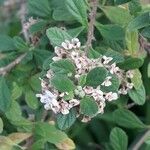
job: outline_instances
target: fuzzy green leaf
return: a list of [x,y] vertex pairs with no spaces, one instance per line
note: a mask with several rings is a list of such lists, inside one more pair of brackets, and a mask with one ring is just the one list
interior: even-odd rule
[[115,128],[113,128],[110,134],[110,141],[112,146],[114,150],[127,150],[128,140],[128,138],[125,132],[121,129],[117,127]]
[[81,100],[80,105],[80,112],[85,115],[87,116],[91,116],[91,117],[95,115],[98,111],[98,106],[94,99],[90,97],[85,97]]
[[150,25],[150,13],[148,12],[146,13],[145,13],[135,18],[129,23],[128,28],[129,31],[133,31],[139,29],[141,29],[142,28]]
[[130,128],[135,129],[133,128],[141,129],[146,128],[146,125],[143,124],[135,114],[128,110],[124,109],[117,109],[114,113],[113,115],[114,117],[115,122],[120,126],[128,128]]
[[52,85],[61,92],[66,92],[73,91],[75,88],[75,86],[73,82],[68,78],[64,76],[58,75],[57,75],[53,77],[51,81]]
[[9,89],[5,79],[4,77],[0,77],[0,110],[4,112],[9,109],[9,108],[11,104],[11,96],[10,89]]
[[95,87],[99,86],[105,79],[108,73],[106,69],[101,67],[99,67],[92,69],[87,75],[86,81],[86,85],[92,86]]
[[68,10],[71,14],[72,15],[76,18],[77,22],[78,21],[85,26],[89,25],[88,24],[87,15],[87,8],[85,3],[84,0],[66,0],[66,5],[68,9]]
[[57,115],[56,119],[57,119],[56,123],[57,123],[58,128],[62,130],[66,130],[66,129],[71,127],[76,120],[76,116],[77,114],[75,109],[71,109],[69,113],[70,114],[65,115],[61,114],[61,113]]
[[145,89],[143,85],[143,83],[139,88],[133,89],[131,89],[128,93],[130,97],[135,103],[139,105],[143,105],[145,103],[146,99],[146,94]]
[[73,73],[74,75],[75,71],[75,65],[68,59],[65,59],[61,60],[51,63],[50,67],[54,73],[59,74],[64,74]]
[[62,42],[64,42],[66,40],[70,40],[72,37],[65,31],[59,28],[55,27],[47,29],[46,33],[50,41],[53,46],[60,46]]

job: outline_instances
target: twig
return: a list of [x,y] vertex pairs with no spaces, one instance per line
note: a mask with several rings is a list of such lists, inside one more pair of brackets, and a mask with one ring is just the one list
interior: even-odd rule
[[129,104],[125,107],[128,109],[130,109],[137,104],[133,103],[135,102]]
[[26,20],[25,18],[26,14],[26,5],[24,1],[21,5],[20,14],[21,23],[22,27],[22,32],[27,43],[28,42],[30,41],[29,38],[27,31],[24,27],[24,24]]
[[137,143],[132,147],[132,150],[138,150],[145,141],[150,135],[150,130],[147,130],[141,137]]
[[89,19],[90,19],[88,28],[88,32],[86,45],[85,50],[87,54],[89,48],[92,46],[92,42],[95,38],[94,37],[94,26],[96,15],[98,4],[98,0],[90,0],[92,8],[92,10],[91,10]]
[[0,68],[0,75],[4,75],[3,76],[5,75],[13,68],[23,60],[27,54],[25,53],[23,54],[18,57],[13,61],[11,63],[4,67]]

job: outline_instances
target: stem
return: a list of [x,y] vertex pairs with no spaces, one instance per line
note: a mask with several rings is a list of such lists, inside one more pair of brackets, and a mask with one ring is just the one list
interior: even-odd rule
[[136,141],[138,142],[132,147],[132,150],[138,150],[145,141],[150,135],[150,130],[147,130],[141,137],[139,140],[140,141]]
[[89,16],[90,22],[89,20],[88,30],[87,39],[85,51],[87,53],[89,48],[93,47],[92,46],[92,42],[95,38],[94,37],[94,27],[97,10],[98,4],[98,0],[90,0],[91,5],[92,9],[90,13],[90,18]]
[[4,67],[0,68],[0,75],[4,75],[3,76],[5,75],[13,68],[23,60],[27,54],[25,53],[23,54],[18,57],[13,61],[11,63]]

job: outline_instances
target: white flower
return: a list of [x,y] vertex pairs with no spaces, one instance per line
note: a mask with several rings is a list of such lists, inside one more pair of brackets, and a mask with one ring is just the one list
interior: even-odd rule
[[119,89],[118,93],[124,95],[128,94],[127,93],[127,91],[128,89],[124,87],[123,87]]
[[92,118],[88,116],[84,116],[81,121],[85,123],[89,122],[91,119]]
[[47,110],[53,110],[54,112],[58,112],[58,111],[60,108],[59,104],[57,100],[57,96],[49,91],[50,90],[46,90],[42,93],[44,94],[36,94],[36,96],[40,98],[41,103],[44,103],[44,108]]
[[95,89],[94,89],[91,95],[95,100],[96,101],[105,101],[104,97],[103,96],[104,93],[101,91],[99,86]]
[[108,101],[117,100],[118,98],[118,94],[117,93],[109,92],[108,94],[107,92],[105,97]]
[[127,82],[126,84],[127,88],[132,89],[134,85],[133,83],[129,83]]
[[84,92],[87,94],[92,94],[94,89],[92,88],[94,87],[87,86],[83,88]]
[[106,105],[105,101],[98,101],[97,103],[99,108],[97,114],[101,113],[102,115],[104,113],[104,109]]
[[112,79],[112,78],[113,77],[109,76],[107,77],[106,77],[105,81],[100,85],[102,85],[107,87],[112,85],[112,82],[109,80]]
[[133,72],[134,71],[130,70],[126,72],[126,77],[129,78],[133,78]]
[[110,67],[110,72],[111,74],[115,74],[119,71],[120,71],[119,67],[116,66],[116,63],[113,63]]
[[113,60],[113,58],[112,57],[108,57],[104,56],[102,57],[104,61],[102,63],[105,65],[109,63],[109,62]]
[[52,70],[48,70],[46,76],[49,80],[50,79],[53,77],[53,73]]
[[69,40],[65,40],[65,42],[62,42],[61,46],[65,49],[67,50],[71,50],[73,47],[73,45]]
[[71,40],[73,47],[74,48],[80,48],[81,44],[78,38],[74,38]]
[[73,99],[69,101],[69,108],[75,107],[76,106],[80,104],[80,101],[76,99]]
[[60,112],[65,115],[69,113],[69,108],[70,110],[69,106],[68,102],[67,102],[63,100],[60,101],[60,105],[61,109],[60,107]]

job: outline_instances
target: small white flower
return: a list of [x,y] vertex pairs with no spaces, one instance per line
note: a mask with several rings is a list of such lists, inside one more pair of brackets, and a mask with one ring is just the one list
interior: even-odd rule
[[73,99],[69,101],[69,108],[75,107],[76,106],[80,104],[80,101],[76,99]]
[[84,116],[81,121],[85,123],[89,122],[91,119],[92,118],[88,116]]
[[127,82],[126,84],[127,88],[132,89],[134,85],[133,83],[129,83]]
[[99,108],[97,114],[100,114],[98,113],[103,114],[104,113],[104,109],[106,105],[105,101],[98,101],[97,103]]
[[119,71],[120,71],[119,67],[116,66],[116,63],[113,63],[110,67],[110,72],[111,74],[115,74]]
[[73,45],[73,48],[80,48],[81,44],[78,38],[73,38],[71,41]]
[[108,57],[104,56],[102,57],[104,61],[102,63],[105,65],[109,63],[109,62],[113,60],[113,58],[112,57]]
[[123,88],[119,89],[118,93],[124,95],[128,94],[127,93],[127,91],[128,89],[124,87],[121,87]]
[[53,77],[53,73],[52,70],[48,70],[46,76],[49,80],[50,79]]
[[92,88],[94,87],[87,86],[83,88],[84,92],[87,94],[92,94],[94,89]]
[[73,48],[73,44],[68,40],[65,40],[65,42],[61,42],[63,43],[61,45],[64,49],[69,50]]
[[105,81],[100,85],[102,85],[107,87],[112,85],[112,82],[109,80],[112,79],[112,78],[113,77],[109,76],[107,77],[106,77]]
[[134,71],[130,70],[126,72],[126,77],[129,78],[133,78],[133,72]]
[[105,97],[108,101],[117,100],[118,98],[118,94],[117,93],[109,92],[108,94],[107,92]]
[[69,105],[66,101],[62,100],[60,101],[60,105],[61,109],[60,107],[60,112],[65,115],[69,113],[69,108],[70,110]]

